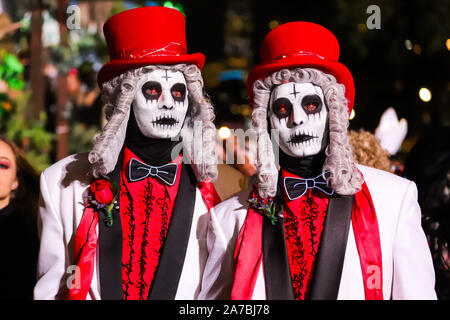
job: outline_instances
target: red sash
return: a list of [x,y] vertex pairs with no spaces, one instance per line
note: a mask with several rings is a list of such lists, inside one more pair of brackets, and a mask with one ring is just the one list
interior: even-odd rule
[[92,206],[87,206],[85,209],[74,239],[74,255],[76,263],[81,279],[80,283],[72,284],[74,288],[69,288],[67,299],[70,300],[85,300],[90,287],[93,275],[97,241],[97,233],[96,229],[98,222],[98,215]]
[[[262,259],[262,241],[261,237],[262,233],[263,219],[262,215],[254,210],[253,208],[249,208],[247,216],[239,234],[234,255],[234,265],[235,269],[231,297],[232,300],[251,300]],[[251,198],[255,198],[257,193],[253,190]]]

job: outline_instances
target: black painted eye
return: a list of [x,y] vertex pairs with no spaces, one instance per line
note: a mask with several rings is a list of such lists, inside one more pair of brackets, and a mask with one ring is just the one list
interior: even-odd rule
[[146,82],[142,87],[142,92],[144,96],[147,100],[157,100],[160,96],[162,91],[160,83],[153,81],[148,81],[150,82]]
[[184,84],[180,83],[177,83],[173,85],[171,89],[171,93],[175,101],[183,102],[185,99],[186,91],[186,87]]
[[306,95],[302,100],[302,106],[306,113],[308,114],[312,114],[320,112],[322,107],[322,103],[321,98],[317,95]]
[[272,106],[272,109],[279,119],[289,117],[292,111],[292,104],[289,99],[285,98],[280,98],[276,100],[275,100]]

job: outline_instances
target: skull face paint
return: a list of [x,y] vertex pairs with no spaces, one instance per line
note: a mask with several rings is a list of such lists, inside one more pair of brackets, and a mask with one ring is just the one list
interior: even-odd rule
[[183,73],[176,71],[157,69],[148,73],[144,74],[137,84],[137,88],[133,104],[136,121],[142,134],[150,138],[172,138],[177,136],[182,128],[188,107],[188,94],[186,82]]
[[279,146],[285,153],[293,157],[304,157],[317,154],[325,148],[328,142],[328,128],[327,123],[328,112],[324,100],[323,92],[321,88],[311,83],[299,83],[289,82],[275,87],[272,92],[270,101],[269,116],[272,128],[279,130]]

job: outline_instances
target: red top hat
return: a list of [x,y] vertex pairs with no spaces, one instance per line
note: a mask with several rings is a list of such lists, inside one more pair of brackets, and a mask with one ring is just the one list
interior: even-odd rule
[[355,90],[354,85],[353,78],[349,70],[342,64],[338,62],[339,54],[339,44],[336,38],[329,30],[322,26],[314,23],[306,22],[291,22],[278,26],[267,34],[263,41],[260,49],[261,63],[253,68],[248,76],[247,85],[247,89],[250,101],[253,101],[253,85],[256,80],[262,79],[279,70],[284,69],[293,69],[299,67],[307,68],[308,67],[316,68],[334,76],[338,82],[345,86],[346,96],[349,101],[349,114],[353,107]]
[[200,69],[204,66],[205,56],[200,53],[187,54],[185,27],[185,19],[183,14],[175,9],[153,6],[133,9],[116,14],[105,22],[103,29],[107,44],[111,61],[105,64],[99,72],[97,81],[100,87],[104,83],[125,72],[132,69],[155,64],[174,64],[181,63],[194,64]]

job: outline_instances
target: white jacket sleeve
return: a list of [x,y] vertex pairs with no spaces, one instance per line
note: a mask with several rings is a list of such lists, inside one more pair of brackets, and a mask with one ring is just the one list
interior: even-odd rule
[[421,211],[417,199],[417,189],[414,182],[410,182],[406,191],[400,211],[395,235],[393,251],[393,272],[392,299],[409,300],[415,300],[436,299],[436,294],[434,289],[435,277],[431,254],[427,242],[424,232],[421,226]]
[[232,286],[233,277],[234,253],[239,233],[247,215],[248,204],[247,199],[251,189],[243,191],[228,199],[222,202],[210,210],[207,237],[207,242],[208,256],[203,273],[202,287],[198,299],[205,300],[230,299]]
[[66,291],[65,288],[59,289],[65,284],[62,280],[65,275],[65,268],[66,254],[62,223],[61,218],[52,201],[52,197],[49,191],[45,172],[41,174],[40,182],[41,188],[40,205],[38,223],[40,242],[40,249],[37,270],[37,283],[34,289],[34,299],[41,300],[57,299],[62,291]]

